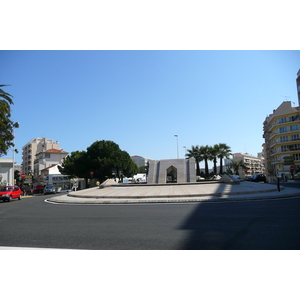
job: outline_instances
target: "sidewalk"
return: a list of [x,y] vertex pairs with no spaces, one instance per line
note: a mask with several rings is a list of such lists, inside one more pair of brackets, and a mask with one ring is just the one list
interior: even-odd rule
[[184,202],[219,201],[247,200],[279,198],[294,196],[300,196],[300,189],[296,188],[286,187],[281,186],[281,191],[279,192],[276,185],[265,183],[257,183],[244,181],[239,184],[232,184],[213,182],[207,182],[192,184],[171,184],[157,185],[138,184],[134,185],[130,184],[120,184],[106,185],[102,188],[97,187],[74,192],[64,195],[52,197],[48,202],[61,203],[101,204],[137,203],[141,202],[145,203]]

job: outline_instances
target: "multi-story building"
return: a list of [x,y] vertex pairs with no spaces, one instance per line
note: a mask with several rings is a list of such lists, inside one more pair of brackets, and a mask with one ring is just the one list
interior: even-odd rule
[[136,156],[131,156],[131,158],[138,167],[139,168],[145,166],[147,166],[147,164],[149,160],[148,158],[143,157],[135,155]]
[[231,161],[242,161],[243,165],[246,168],[240,168],[239,171],[239,176],[243,178],[247,178],[254,174],[263,174],[265,173],[264,160],[262,153],[258,153],[258,155],[256,156],[251,155],[247,153],[235,153],[232,155],[232,159],[225,159],[224,161],[225,169],[227,168],[226,166],[230,164]]
[[50,149],[60,149],[59,143],[58,142],[53,140],[54,139],[41,138],[37,138],[33,139],[24,146],[22,148],[22,169],[23,173],[28,174],[33,171],[34,167],[34,162],[36,154],[39,152]]
[[62,163],[64,158],[68,155],[68,152],[66,152],[61,149],[62,150],[54,149],[47,149],[49,150],[44,150],[39,152],[36,154],[36,158],[34,161],[34,177],[39,177],[37,176],[41,175],[41,170],[45,169],[54,165],[56,165]]
[[300,68],[297,74],[296,83],[297,89],[298,101],[298,105],[300,108]]
[[291,166],[295,167],[300,164],[300,122],[299,107],[292,107],[291,101],[284,101],[277,109],[273,110],[273,113],[267,116],[263,124],[264,132],[263,137],[266,141],[263,145],[265,161],[266,173],[269,181],[275,181],[277,176],[284,176],[291,177]]

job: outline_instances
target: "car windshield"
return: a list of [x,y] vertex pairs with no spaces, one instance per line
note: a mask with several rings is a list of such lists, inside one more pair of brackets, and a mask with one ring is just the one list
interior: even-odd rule
[[46,189],[50,189],[55,187],[54,186],[46,186]]
[[11,187],[3,186],[5,187],[0,187],[0,190],[1,192],[6,191],[12,191],[12,187]]

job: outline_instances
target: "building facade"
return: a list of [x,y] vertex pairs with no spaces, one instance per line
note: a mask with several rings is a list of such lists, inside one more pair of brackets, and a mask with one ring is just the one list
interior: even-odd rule
[[43,151],[50,149],[60,149],[60,146],[58,142],[53,140],[54,139],[41,138],[37,138],[33,139],[24,146],[22,148],[22,169],[23,173],[28,174],[33,172],[34,168],[34,163],[36,156],[37,153]]
[[235,153],[231,156],[234,158],[230,159],[225,159],[224,162],[225,166],[225,170],[229,168],[230,167],[228,167],[231,161],[242,161],[242,162],[245,167],[246,168],[240,168],[239,171],[239,176],[243,178],[247,178],[254,174],[265,174],[265,168],[264,157],[262,153],[258,153],[258,155],[256,156],[251,155],[247,153]]
[[147,183],[150,184],[158,184],[173,183],[171,182],[178,183],[183,183],[196,182],[196,176],[195,161],[194,157],[189,159],[176,159],[154,160],[149,160],[149,169]]
[[41,170],[41,174],[38,178],[38,185],[44,185],[42,186],[50,185],[54,185],[55,188],[57,192],[59,192],[65,190],[72,190],[72,188],[80,189],[84,189],[85,187],[85,180],[81,178],[78,178],[70,179],[68,175],[62,175],[57,167],[61,164],[57,164],[52,166],[51,166]]
[[14,185],[14,172],[13,163],[14,163],[13,159],[9,158],[0,158],[0,185]]
[[47,149],[49,150],[44,150],[36,154],[36,158],[34,161],[34,176],[35,178],[41,175],[41,170],[45,169],[54,165],[62,163],[64,158],[68,155],[68,152],[62,151],[64,150],[52,149]]
[[149,161],[149,159],[144,157],[135,155],[136,156],[131,156],[131,158],[133,161],[138,167],[138,168],[142,167],[147,166],[147,164]]
[[297,74],[296,83],[297,90],[298,100],[298,105],[300,108],[300,68]]
[[273,113],[267,116],[263,124],[264,133],[262,137],[266,140],[263,145],[266,171],[266,175],[269,181],[276,181],[277,176],[282,176],[291,177],[291,167],[296,168],[300,163],[300,122],[299,107],[292,107],[291,101],[284,101],[277,109],[273,110]]

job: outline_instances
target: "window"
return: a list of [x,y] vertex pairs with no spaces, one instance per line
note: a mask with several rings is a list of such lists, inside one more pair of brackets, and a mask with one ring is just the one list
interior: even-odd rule
[[283,133],[287,132],[287,127],[286,126],[284,127],[280,127],[279,129],[279,133]]
[[289,141],[288,140],[288,136],[282,136],[281,135],[280,140],[281,143]]
[[45,153],[45,158],[50,158],[50,153]]
[[279,124],[284,123],[286,123],[286,117],[281,117],[283,118],[279,118],[278,121]]
[[300,149],[300,144],[291,144],[293,145],[288,145],[289,151],[293,151],[298,150]]
[[297,154],[293,154],[294,160],[300,160],[300,153],[295,153]]
[[295,116],[290,116],[289,118],[289,122],[295,121],[299,119],[297,118],[300,116],[296,115],[293,115]]
[[290,131],[297,131],[299,127],[298,124],[295,124],[290,126]]
[[294,141],[295,140],[299,140],[300,138],[299,134],[295,134],[291,135],[291,140]]

